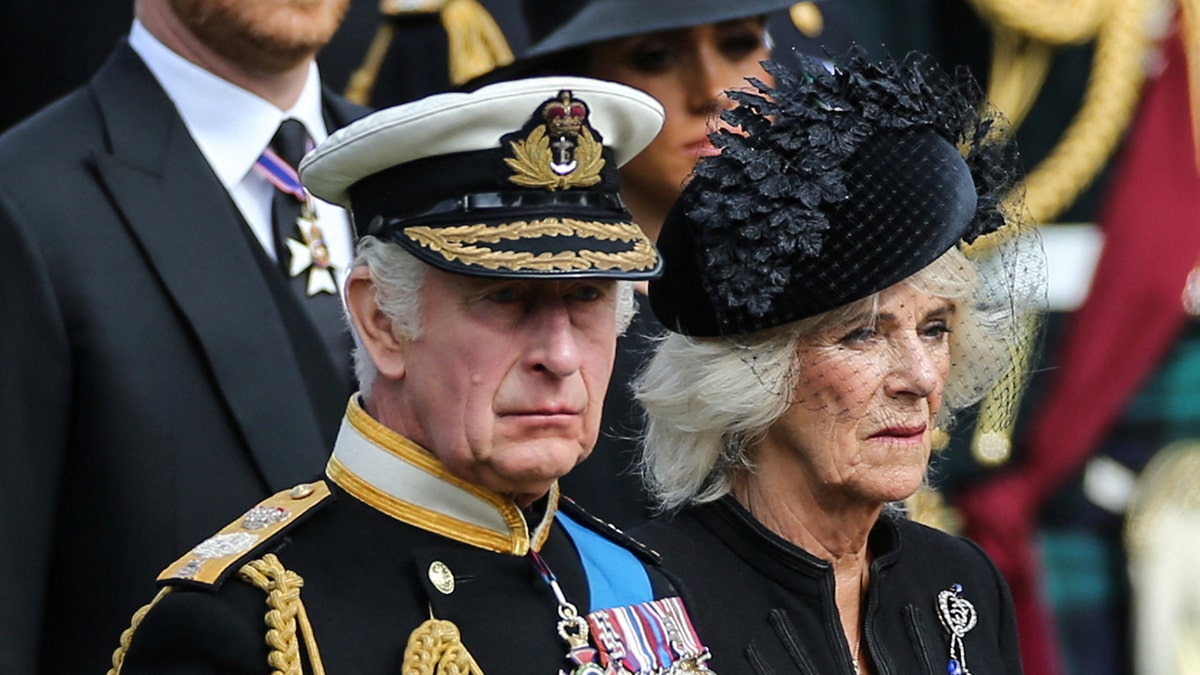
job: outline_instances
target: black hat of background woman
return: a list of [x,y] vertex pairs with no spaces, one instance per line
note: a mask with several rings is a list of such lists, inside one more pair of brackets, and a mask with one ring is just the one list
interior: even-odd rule
[[522,56],[534,57],[570,49],[584,45],[627,36],[715,23],[764,14],[796,4],[795,0],[521,0],[531,45]]
[[966,71],[950,79],[926,56],[914,54],[901,62],[870,63],[861,49],[853,49],[831,67],[803,56],[795,70],[767,64],[777,86],[753,82],[758,91],[729,92],[738,105],[721,116],[738,131],[720,130],[711,135],[721,154],[703,159],[664,224],[657,243],[665,265],[664,275],[650,284],[650,303],[660,321],[675,332],[702,337],[744,334],[816,315],[877,293],[924,268],[959,242],[969,242],[1006,224],[1000,204],[1019,176],[1015,150],[1003,137],[998,115],[979,111],[984,97]]

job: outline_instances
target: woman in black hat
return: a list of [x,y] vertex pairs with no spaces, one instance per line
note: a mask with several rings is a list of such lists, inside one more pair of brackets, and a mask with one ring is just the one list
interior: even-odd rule
[[702,160],[658,238],[666,273],[650,284],[651,306],[670,331],[637,386],[649,416],[643,467],[652,491],[668,515],[634,533],[663,555],[691,593],[697,628],[713,648],[715,672],[1012,674],[1021,672],[1011,600],[1002,577],[977,545],[907,520],[897,506],[923,482],[935,434],[948,428],[952,414],[991,393],[1013,362],[1009,346],[1036,320],[1045,269],[1037,236],[1019,229],[1012,194],[1016,160],[993,116],[978,113],[979,91],[971,81],[945,78],[924,57],[874,64],[855,50],[833,66],[808,61],[796,72],[768,65],[778,84],[730,94],[739,104],[721,115],[731,128],[712,135],[721,154]]
[[[818,44],[827,34],[820,3],[777,0],[522,0],[522,8],[532,43],[512,72],[551,74],[580,74],[618,82],[642,89],[664,103],[668,120],[658,139],[622,169],[624,201],[636,220],[653,240],[696,160],[714,151],[707,137],[717,120],[714,112],[729,101],[722,92],[747,86],[746,78],[770,79],[759,63],[769,57],[767,15],[796,6],[795,15],[815,37],[808,46],[819,52]],[[794,21],[786,14],[771,21],[772,30],[783,31]]]

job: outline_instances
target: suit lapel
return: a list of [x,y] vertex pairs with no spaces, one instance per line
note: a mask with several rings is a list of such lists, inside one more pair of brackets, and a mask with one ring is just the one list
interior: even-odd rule
[[370,108],[352,103],[332,92],[329,88],[325,87],[322,92],[323,109],[327,128],[331,132],[348,124],[362,117],[371,112]]
[[320,470],[327,453],[291,344],[245,232],[240,214],[192,141],[174,107],[135,53],[124,44],[96,77],[91,85],[110,135],[112,154],[98,154],[94,159],[98,173],[130,229],[200,343],[216,381],[265,480],[275,490],[307,479]]

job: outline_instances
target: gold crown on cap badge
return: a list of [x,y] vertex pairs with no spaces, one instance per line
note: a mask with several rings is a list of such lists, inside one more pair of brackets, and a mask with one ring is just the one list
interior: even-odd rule
[[512,183],[524,187],[554,190],[587,187],[598,184],[605,161],[602,156],[602,144],[597,140],[588,122],[589,109],[583,101],[575,98],[570,91],[563,90],[555,97],[543,103],[534,116],[540,121],[524,139],[514,140],[510,144],[513,156],[505,159],[505,163],[515,172],[508,178]]

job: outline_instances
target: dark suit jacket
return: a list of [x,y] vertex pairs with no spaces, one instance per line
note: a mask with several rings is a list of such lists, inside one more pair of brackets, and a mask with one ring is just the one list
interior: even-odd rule
[[[0,427],[0,673],[104,672],[117,639],[163,565],[235,516],[244,505],[320,471],[351,389],[350,375],[306,353],[316,330],[278,277],[267,273],[266,259],[229,197],[199,152],[173,106],[136,54],[123,43],[89,84],[0,138],[0,240],[7,260],[0,271]],[[327,96],[327,116],[339,125],[364,112]]]

